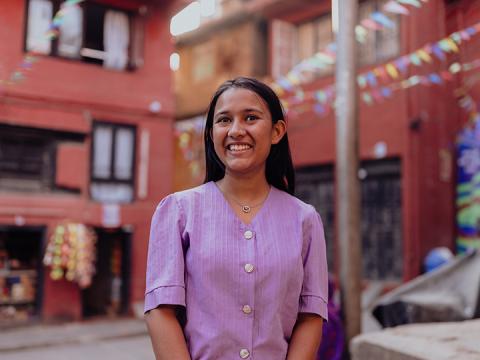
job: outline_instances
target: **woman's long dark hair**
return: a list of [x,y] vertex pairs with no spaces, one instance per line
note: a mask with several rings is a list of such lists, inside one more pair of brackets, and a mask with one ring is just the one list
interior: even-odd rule
[[[206,169],[206,173],[204,182],[217,181],[223,178],[225,174],[225,166],[218,157],[214,149],[213,141],[211,137],[215,108],[219,97],[227,90],[233,88],[237,88],[246,89],[254,92],[260,96],[268,106],[273,123],[286,119],[279,99],[273,90],[265,84],[255,79],[246,77],[238,77],[238,78],[224,82],[217,90],[213,96],[208,109],[204,135]],[[266,161],[266,179],[269,184],[292,195],[294,194],[295,180],[294,169],[290,151],[287,133],[286,132],[278,144],[272,144],[271,149]]]

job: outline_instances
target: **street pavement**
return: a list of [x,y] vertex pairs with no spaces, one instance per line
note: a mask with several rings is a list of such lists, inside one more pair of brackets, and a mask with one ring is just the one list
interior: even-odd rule
[[0,339],[0,359],[5,360],[85,360],[106,360],[110,359],[121,360],[155,360],[145,324],[142,320],[129,318],[112,320],[106,319],[58,325],[35,325],[8,330],[2,329]]

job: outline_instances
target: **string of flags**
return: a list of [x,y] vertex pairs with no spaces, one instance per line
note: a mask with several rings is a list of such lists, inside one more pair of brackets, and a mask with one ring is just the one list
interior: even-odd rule
[[[357,41],[365,44],[369,31],[380,31],[386,29],[396,29],[396,23],[391,16],[396,16],[401,15],[406,16],[410,14],[410,7],[416,8],[420,8],[429,0],[388,0],[381,8],[381,10],[377,10],[369,14],[369,16],[361,20],[355,29],[356,37]],[[286,76],[276,79],[271,85],[277,93],[281,96],[286,92],[290,92],[303,83],[309,82],[304,80],[303,72],[315,73],[316,71],[325,69],[335,64],[336,58],[336,47],[335,43],[330,43],[322,50],[318,52],[313,56],[303,60],[292,68]],[[414,61],[418,62],[415,56]],[[433,50],[437,53],[437,48]],[[449,44],[441,44],[444,46]],[[422,56],[426,55],[422,52]]]
[[[376,102],[380,102],[387,98],[391,97],[395,91],[406,89],[419,85],[429,86],[430,85],[441,85],[447,81],[451,81],[454,79],[453,75],[462,71],[464,72],[480,68],[480,58],[468,63],[461,64],[457,62],[450,65],[448,69],[440,72],[434,72],[424,75],[414,75],[402,81],[394,83],[382,88],[371,91],[363,91],[361,94],[361,98],[367,105],[372,105]],[[473,101],[470,96],[470,101],[463,100],[459,102],[461,107],[467,109],[473,105]]]
[[[455,32],[440,40],[432,43],[429,43],[414,51],[408,54],[404,55],[385,64],[379,65],[368,71],[361,73],[357,76],[357,83],[361,90],[371,89],[363,98],[366,103],[371,103],[370,98],[384,98],[390,96],[395,87],[391,88],[387,84],[393,80],[398,80],[406,74],[410,66],[420,67],[425,64],[432,64],[435,59],[444,62],[447,58],[447,54],[459,53],[461,44],[470,40],[480,32],[480,22],[471,26]],[[336,94],[335,89],[335,85],[332,84],[320,89],[306,91],[299,89],[287,98],[282,98],[282,104],[288,112],[293,109],[297,112],[302,112],[307,111],[312,107],[311,103],[314,102],[313,107],[315,111],[320,114],[328,114],[330,108],[334,105]],[[430,74],[428,81],[431,83],[439,83],[443,80],[448,80],[452,74],[448,70],[443,72]],[[418,81],[427,82],[426,78],[419,75],[413,77],[408,81],[411,83]],[[400,83],[406,85],[406,79]],[[469,66],[476,66],[476,63]]]
[[[33,64],[39,60],[36,49],[34,48],[25,54],[21,63],[10,75],[7,79],[0,79],[0,85],[5,85],[9,86],[14,85],[26,79],[25,72],[30,70],[33,68]],[[59,35],[59,30],[64,20],[65,16],[72,7],[86,0],[66,0],[61,6],[54,16],[50,24],[48,29],[44,35],[44,37],[50,40],[56,39]]]

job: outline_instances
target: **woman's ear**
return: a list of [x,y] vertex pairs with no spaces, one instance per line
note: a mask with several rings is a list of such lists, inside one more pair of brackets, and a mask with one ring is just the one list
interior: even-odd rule
[[273,124],[272,133],[272,137],[271,144],[278,144],[286,133],[286,124],[284,120],[278,120],[277,122]]

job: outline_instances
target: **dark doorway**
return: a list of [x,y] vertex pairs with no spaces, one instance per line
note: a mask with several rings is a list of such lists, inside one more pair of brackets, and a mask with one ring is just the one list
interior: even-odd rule
[[[363,277],[372,280],[398,280],[402,278],[403,268],[403,244],[402,239],[401,168],[399,159],[388,159],[363,162],[360,169],[362,201],[362,212],[361,216]],[[333,166],[316,166],[301,169],[297,169],[297,188],[296,195],[304,201],[313,205],[321,215],[324,225],[327,249],[328,264],[331,272],[335,271],[335,207],[334,172]]]
[[0,326],[5,325],[13,325],[17,323],[27,322],[39,317],[41,307],[43,278],[42,256],[45,233],[45,227],[0,226]]
[[130,251],[131,233],[120,230],[96,229],[97,237],[97,251],[96,272],[92,280],[92,286],[82,291],[83,316],[86,317],[109,315],[107,316],[114,316],[128,313],[128,302],[130,274]]
[[334,242],[335,236],[335,210],[334,206],[335,196],[333,176],[333,166],[326,166],[321,166],[298,169],[296,173],[296,196],[308,203],[314,206],[321,216],[324,228],[327,250],[327,255],[328,267],[332,273],[335,267],[335,246]]

